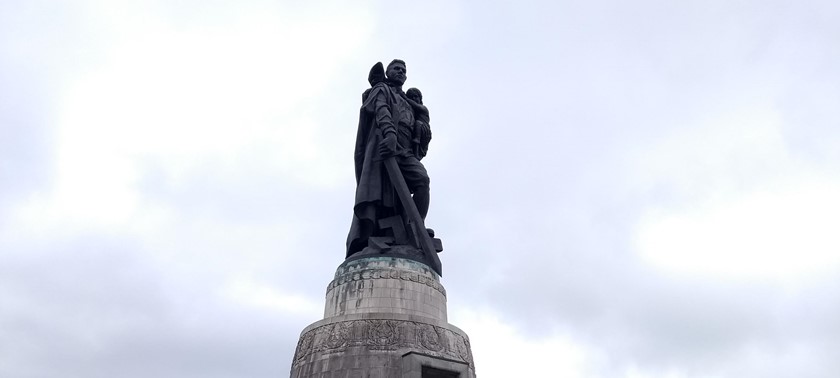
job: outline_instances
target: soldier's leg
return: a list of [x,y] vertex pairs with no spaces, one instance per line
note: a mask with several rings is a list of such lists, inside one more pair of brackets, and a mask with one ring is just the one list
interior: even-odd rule
[[428,186],[424,186],[426,187],[417,188],[413,195],[413,199],[420,215],[424,222],[428,212],[430,201],[430,191]]
[[417,159],[413,157],[405,157],[397,160],[407,185],[412,193],[414,202],[421,217],[425,220],[429,208],[430,200],[430,189],[429,185],[430,181],[427,172],[421,162]]

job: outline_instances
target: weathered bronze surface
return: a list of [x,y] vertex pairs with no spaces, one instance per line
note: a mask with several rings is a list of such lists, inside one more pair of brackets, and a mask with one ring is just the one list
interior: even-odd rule
[[443,271],[437,253],[442,250],[442,244],[431,229],[426,229],[424,223],[430,204],[430,182],[428,174],[421,160],[426,156],[431,138],[429,111],[423,104],[422,93],[414,87],[406,92],[402,89],[407,77],[406,62],[394,59],[385,70],[381,62],[373,66],[367,79],[372,86],[363,93],[354,156],[356,180],[357,184],[351,227],[347,242],[347,259],[373,255],[387,255],[405,257],[426,263],[439,275]]

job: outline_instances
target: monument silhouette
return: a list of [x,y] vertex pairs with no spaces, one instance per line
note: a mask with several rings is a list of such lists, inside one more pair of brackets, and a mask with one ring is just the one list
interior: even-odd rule
[[430,201],[430,179],[421,160],[427,153],[431,137],[429,112],[422,100],[422,92],[415,88],[403,91],[407,71],[405,62],[395,59],[385,68],[380,62],[373,66],[368,77],[371,87],[363,92],[354,157],[357,187],[345,259],[337,268],[334,278],[327,286],[324,318],[308,326],[302,332],[292,361],[291,378],[475,378],[475,371],[469,339],[463,331],[447,322],[446,292],[440,281],[442,267],[438,254],[443,250],[441,240],[424,224]]

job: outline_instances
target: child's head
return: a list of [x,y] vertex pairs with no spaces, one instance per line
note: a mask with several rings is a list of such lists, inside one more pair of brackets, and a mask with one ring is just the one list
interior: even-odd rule
[[415,88],[411,88],[406,91],[406,96],[410,99],[420,104],[422,104],[422,94],[419,89]]

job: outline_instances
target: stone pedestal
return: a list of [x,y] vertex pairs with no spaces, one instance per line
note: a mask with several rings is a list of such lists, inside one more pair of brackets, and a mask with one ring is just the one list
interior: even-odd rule
[[346,261],[338,267],[333,281],[328,285],[324,319],[305,328],[301,334],[292,364],[291,378],[410,378],[443,377],[475,378],[475,371],[468,337],[463,331],[447,323],[446,293],[436,273],[424,264],[404,258],[382,256]]

